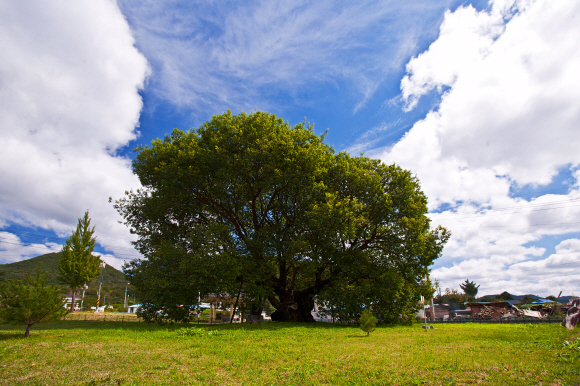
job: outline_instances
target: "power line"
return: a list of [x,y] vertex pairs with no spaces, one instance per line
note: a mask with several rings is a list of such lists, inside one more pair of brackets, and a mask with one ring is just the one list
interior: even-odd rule
[[[18,231],[3,231],[1,232],[12,234],[25,236],[23,237],[27,238],[40,239],[44,240],[53,241],[59,244],[63,244],[63,239],[66,239],[66,237],[61,238],[52,236],[47,236],[37,233],[26,232]],[[109,245],[108,247],[118,249],[127,250],[131,251],[135,249],[121,246],[112,245],[112,246]]]
[[569,188],[558,188],[556,189],[552,189],[541,191],[536,192],[524,195],[521,195],[521,197],[532,197],[540,195],[542,193],[552,192],[559,191],[568,191],[571,189]]
[[[580,264],[580,261],[579,261],[567,263],[553,265],[538,267],[522,267],[522,268],[510,266],[509,269],[529,270],[548,269],[548,268],[564,266],[571,265]],[[521,264],[526,263],[524,262],[522,263],[518,263],[516,264]],[[578,253],[580,252],[575,252]]]
[[[13,243],[6,241],[0,240],[0,243],[15,245],[28,248],[32,248],[46,250],[44,251],[48,250],[50,251],[51,249],[47,247],[43,247],[31,245],[25,245],[22,243]],[[112,255],[117,256],[122,256],[133,257],[137,257],[137,255],[134,255],[122,254],[115,253]],[[11,240],[14,241],[16,240]]]
[[502,225],[494,226],[473,226],[471,227],[467,226],[453,227],[455,226],[450,226],[448,227],[457,229],[468,228],[525,228],[539,226],[544,226],[565,225],[569,225],[580,224],[580,222],[573,222],[569,223],[560,223],[538,224],[534,224],[518,226],[516,225],[512,225],[500,226]]
[[[437,218],[437,220],[454,219],[465,219],[478,218],[483,215],[488,216],[495,216],[508,215],[522,213],[528,213],[532,212],[550,210],[566,208],[575,207],[580,206],[580,204],[576,205],[569,205],[550,208],[543,208],[528,210],[517,210],[513,212],[507,213],[497,213],[487,214],[496,210],[490,209],[486,211],[488,212],[482,213],[472,213],[471,212],[472,216],[457,217],[445,217]],[[454,212],[457,213],[465,213],[463,212]],[[541,204],[544,206],[549,204]],[[503,210],[498,209],[497,211],[501,211]],[[554,202],[549,205],[555,204]],[[525,207],[520,209],[526,209]],[[436,214],[435,212],[430,214]]]

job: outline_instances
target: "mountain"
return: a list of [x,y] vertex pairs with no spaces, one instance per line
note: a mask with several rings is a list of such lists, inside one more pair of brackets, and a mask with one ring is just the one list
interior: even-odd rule
[[[41,265],[41,271],[50,273],[46,282],[50,284],[55,284],[61,287],[63,294],[71,292],[63,285],[59,284],[57,280],[58,262],[61,252],[42,255],[18,262],[7,264],[0,264],[0,271],[4,272],[0,277],[0,281],[10,279],[24,279],[26,271],[34,275],[40,261]],[[102,298],[107,297],[107,304],[112,303],[123,303],[126,287],[131,294],[132,290],[131,285],[127,285],[127,280],[122,272],[118,271],[114,267],[107,265],[103,271],[103,279],[101,291]],[[85,293],[85,298],[91,304],[96,301],[99,284],[99,277],[88,283],[88,288]]]

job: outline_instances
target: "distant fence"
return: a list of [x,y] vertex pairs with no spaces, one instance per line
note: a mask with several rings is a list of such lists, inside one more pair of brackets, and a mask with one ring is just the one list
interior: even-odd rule
[[68,320],[91,321],[107,321],[130,322],[139,322],[141,321],[136,314],[124,314],[98,313],[90,314],[82,313],[84,314],[75,313],[71,313],[64,316],[62,320]]
[[[101,313],[94,313],[90,314],[86,313],[70,313],[65,315],[62,320],[86,321],[125,322],[141,322],[144,321],[135,314]],[[205,318],[194,318],[188,323],[195,324],[218,324],[229,323],[229,320],[219,318],[215,319]],[[239,323],[239,321],[235,319],[234,323]]]
[[450,320],[445,321],[441,320],[431,321],[427,318],[427,323],[449,324],[460,323],[480,323],[503,324],[526,324],[530,323],[534,324],[543,323],[560,323],[563,321],[564,317],[557,316],[559,317],[533,318],[457,318]]

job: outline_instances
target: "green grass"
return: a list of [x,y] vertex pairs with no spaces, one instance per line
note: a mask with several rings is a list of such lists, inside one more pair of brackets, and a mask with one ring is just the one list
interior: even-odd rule
[[357,327],[325,324],[264,323],[260,325],[184,325],[161,326],[138,323],[79,321],[70,320],[35,326],[28,339],[23,339],[23,329],[0,324],[0,385],[232,385],[420,385],[425,384],[448,385],[472,384],[499,385],[578,385],[580,377],[580,334],[576,331],[571,332],[555,324],[529,325],[490,325],[482,324],[436,325],[436,329],[426,332],[419,326],[378,327],[369,337]]

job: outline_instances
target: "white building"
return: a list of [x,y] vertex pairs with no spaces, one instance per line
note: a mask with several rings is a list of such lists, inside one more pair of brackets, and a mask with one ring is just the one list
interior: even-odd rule
[[137,305],[132,305],[128,307],[128,313],[132,313],[135,314],[140,307],[141,309],[141,304],[135,304]]
[[[82,296],[79,294],[75,294],[75,304],[74,309],[75,311],[79,311],[80,309],[80,304],[82,300]],[[65,296],[65,302],[66,300],[65,308],[69,309],[71,308],[72,298],[72,294],[68,294],[66,295]]]
[[321,310],[318,304],[315,300],[314,304],[314,308],[311,312],[312,315],[315,321],[320,322],[332,322],[332,318],[330,316],[326,315],[321,315]]

